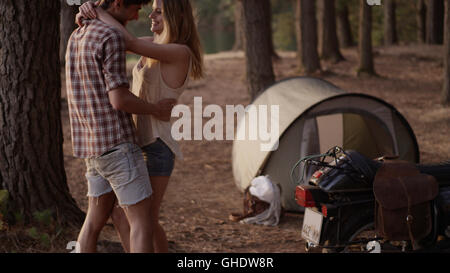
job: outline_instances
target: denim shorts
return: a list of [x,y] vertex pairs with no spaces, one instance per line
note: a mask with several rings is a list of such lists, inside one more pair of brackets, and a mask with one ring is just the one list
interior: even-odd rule
[[123,143],[113,148],[101,156],[86,159],[87,171],[85,175],[88,182],[88,192],[87,196],[92,197],[98,197],[109,192],[114,191],[120,206],[128,206],[136,204],[152,194],[152,190],[142,151],[136,144],[128,143]]
[[174,154],[166,144],[158,137],[157,140],[150,144],[142,147],[142,149],[147,166],[149,176],[170,176],[174,168],[174,162],[175,158]]

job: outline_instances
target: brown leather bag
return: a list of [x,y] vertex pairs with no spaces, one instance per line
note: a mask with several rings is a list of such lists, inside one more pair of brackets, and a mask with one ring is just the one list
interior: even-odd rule
[[374,180],[373,189],[376,200],[375,219],[375,228],[380,236],[386,239],[397,241],[410,240],[415,247],[415,241],[423,238],[431,232],[432,224],[432,218],[431,201],[438,195],[438,184],[433,176],[425,174],[421,174],[414,164],[400,161],[392,161],[384,163],[377,172]]

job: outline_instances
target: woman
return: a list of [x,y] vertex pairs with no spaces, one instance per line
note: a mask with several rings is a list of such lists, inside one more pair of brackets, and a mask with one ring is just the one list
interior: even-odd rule
[[[82,16],[92,19],[96,18],[119,29],[124,35],[127,50],[142,56],[133,70],[133,77],[132,92],[139,97],[150,102],[155,102],[164,98],[172,98],[177,99],[186,88],[190,76],[196,79],[203,77],[203,62],[200,42],[189,0],[153,0],[153,10],[149,16],[154,37],[147,37],[137,38],[128,32],[126,28],[101,8],[97,8],[90,2],[83,4],[77,17],[77,23]],[[174,157],[183,158],[177,142],[171,137],[171,124],[157,119],[152,116],[133,116],[136,125],[139,142],[146,158],[153,193],[151,213],[154,252],[168,252],[168,242],[164,231],[159,222],[159,211],[174,165]],[[122,210],[118,208],[112,212],[112,218],[115,226],[118,231],[125,249],[128,250],[129,240],[129,227]]]

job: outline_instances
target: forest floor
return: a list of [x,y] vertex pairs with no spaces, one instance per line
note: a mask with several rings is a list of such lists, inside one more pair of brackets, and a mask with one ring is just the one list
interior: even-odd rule
[[[304,242],[300,236],[303,214],[287,213],[282,217],[278,226],[272,227],[236,223],[228,219],[229,213],[243,211],[243,195],[235,185],[231,164],[232,141],[179,141],[185,158],[183,162],[177,161],[161,208],[161,223],[166,232],[169,243],[169,252],[239,252],[244,253],[286,252],[304,253]],[[343,49],[342,52],[346,60],[336,64],[322,62],[323,73],[313,76],[324,79],[349,92],[362,93],[378,97],[393,105],[404,116],[411,126],[417,138],[422,163],[431,163],[450,159],[450,142],[448,137],[450,130],[450,108],[445,108],[439,104],[443,71],[442,46],[405,46],[375,47],[375,67],[378,77],[356,77],[358,57],[356,48]],[[181,96],[179,103],[193,107],[194,96],[202,96],[203,105],[216,104],[225,109],[225,105],[246,105],[250,102],[245,83],[245,60],[242,52],[225,52],[205,56],[206,78],[191,82],[187,91]],[[72,157],[70,127],[66,103],[64,102],[62,116],[64,135],[64,154],[67,179],[71,193],[82,210],[87,210],[86,184],[84,176],[85,168],[83,160]],[[32,240],[18,239],[10,240],[9,249],[4,246],[0,251],[11,252],[69,252],[65,245],[70,241],[75,241],[79,230],[67,230],[54,241],[51,247],[42,247],[37,244],[30,245]],[[277,80],[300,75],[297,70],[296,55],[292,52],[280,53],[281,59],[273,64]],[[100,234],[100,252],[122,252],[118,238],[110,222]],[[63,90],[63,102],[65,97],[65,90]]]

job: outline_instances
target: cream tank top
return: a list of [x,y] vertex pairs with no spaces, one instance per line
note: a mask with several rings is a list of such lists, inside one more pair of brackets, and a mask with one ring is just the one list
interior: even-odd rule
[[[141,57],[137,64],[134,66],[132,74],[133,74],[132,89],[133,94],[146,101],[155,104],[159,101],[166,98],[171,98],[178,99],[187,86],[190,77],[192,62],[192,57],[189,66],[188,72],[185,81],[181,87],[175,89],[168,86],[164,81],[161,73],[160,62],[156,61],[149,64],[146,58]],[[165,122],[157,119],[152,115],[133,115],[133,119],[137,132],[138,144],[142,147],[150,144],[155,141],[158,137],[168,146],[178,159],[184,159],[178,143],[173,138],[171,134],[171,122]]]

